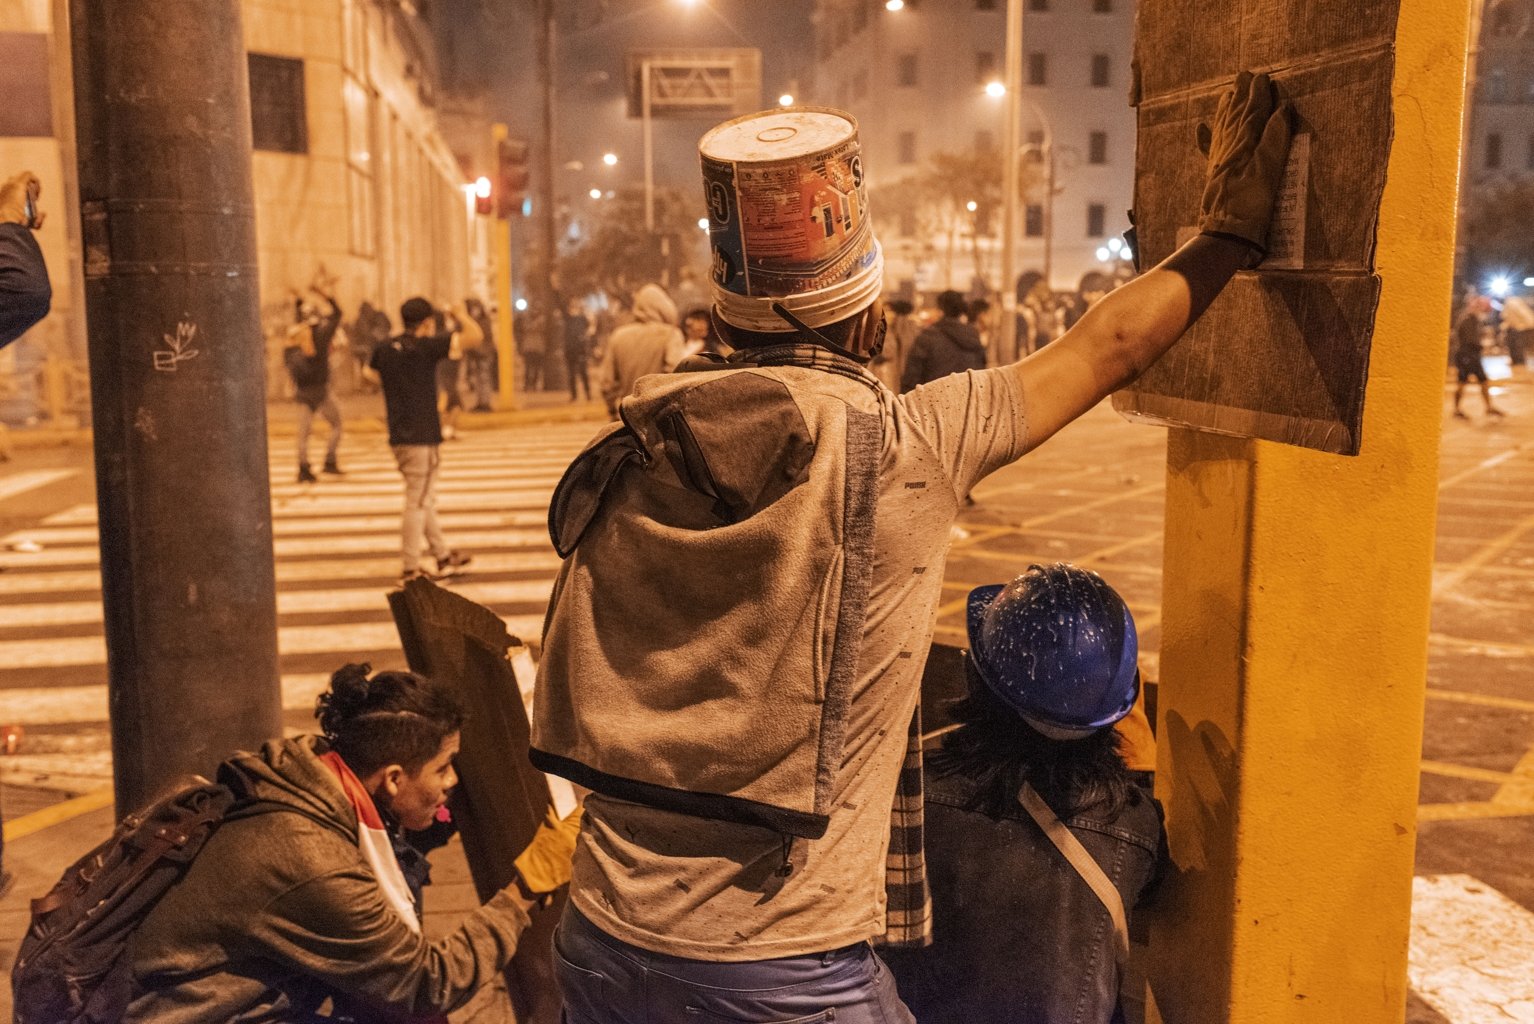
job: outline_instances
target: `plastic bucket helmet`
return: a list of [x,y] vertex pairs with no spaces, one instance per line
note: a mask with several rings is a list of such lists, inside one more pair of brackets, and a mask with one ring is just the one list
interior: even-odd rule
[[991,691],[1039,731],[1055,739],[1081,738],[1120,720],[1131,711],[1139,691],[1137,632],[1130,612],[1120,596],[1096,574],[1065,563],[1033,567],[1010,583],[977,588],[970,593],[967,614],[970,655],[977,672]]
[[699,143],[708,213],[711,249],[711,292],[720,318],[735,327],[763,333],[791,333],[796,328],[773,308],[778,305],[812,329],[847,319],[873,303],[882,290],[883,257],[870,221],[857,122],[847,113],[829,108],[802,106],[760,112],[728,121],[710,130]]

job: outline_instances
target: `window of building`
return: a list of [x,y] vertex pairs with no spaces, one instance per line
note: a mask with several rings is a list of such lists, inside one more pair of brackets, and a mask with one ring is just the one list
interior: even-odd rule
[[1049,0],[1029,0],[1028,10],[1038,12],[1047,12],[1049,9]]
[[1111,83],[1111,71],[1110,56],[1106,54],[1093,54],[1091,62],[1090,82],[1093,87],[1108,87]]
[[1088,163],[1096,165],[1106,164],[1108,160],[1108,142],[1107,133],[1103,131],[1094,131],[1089,134],[1088,147]]
[[304,67],[302,60],[252,53],[248,55],[248,67],[254,148],[260,150],[302,154],[308,152]]
[[869,6],[865,3],[854,4],[853,24],[854,32],[862,32],[867,26],[869,19]]
[[355,255],[369,257],[375,253],[375,209],[372,146],[373,95],[359,79],[347,74],[343,87],[343,108],[347,149],[349,230],[350,248]]
[[1489,133],[1486,138],[1485,153],[1485,168],[1489,170],[1496,170],[1502,168],[1503,156],[1503,139],[1501,133]]
[[1105,232],[1106,207],[1100,203],[1093,203],[1087,205],[1087,216],[1086,233],[1089,238],[1097,238],[1102,236]]
[[911,131],[900,132],[897,139],[897,162],[902,165],[910,165],[917,163],[917,146],[916,133]]
[[1507,101],[1507,76],[1505,71],[1501,69],[1494,69],[1487,74],[1485,81],[1485,96],[1487,101],[1491,103],[1503,103]]
[[1043,86],[1047,84],[1047,54],[1042,52],[1028,53],[1028,85]]
[[996,54],[991,51],[978,51],[975,56],[976,78],[978,84],[984,85],[998,78],[996,67]]
[[1113,13],[1113,0],[1093,0],[1093,9],[1094,13]]
[[978,152],[992,152],[995,148],[994,133],[988,130],[980,130],[975,133],[974,144],[974,149]]
[[1026,237],[1042,237],[1044,233],[1044,211],[1042,205],[1036,204],[1026,204],[1024,212],[1024,231]]
[[975,0],[975,9],[979,11],[992,11],[997,10],[997,4],[996,0]]
[[913,87],[918,85],[918,56],[914,53],[904,53],[897,58],[897,64],[896,85],[903,87]]

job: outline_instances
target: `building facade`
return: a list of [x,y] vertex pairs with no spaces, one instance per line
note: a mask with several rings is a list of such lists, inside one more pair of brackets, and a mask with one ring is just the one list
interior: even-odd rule
[[1481,9],[1479,44],[1474,67],[1476,78],[1471,87],[1471,106],[1466,165],[1469,192],[1534,176],[1534,0],[1488,0]]
[[[959,167],[970,167],[994,153],[996,180],[1002,172],[1005,98],[986,86],[1004,79],[1007,0],[906,0],[892,11],[885,0],[817,0],[815,15],[816,70],[812,101],[847,110],[859,119],[878,234],[886,248],[888,285],[893,291],[999,290],[1000,211],[983,201],[955,216],[923,217],[911,208],[910,192],[884,186],[932,175],[935,158],[955,158]],[[1134,14],[1133,0],[1026,0],[1022,29],[1023,91],[1020,157],[1029,186],[1019,218],[1019,274],[1043,273],[1047,263],[1054,288],[1072,290],[1089,271],[1113,271],[1115,257],[1097,258],[1107,242],[1127,228],[1134,173],[1135,115],[1129,104]]]
[[[324,277],[350,319],[365,299],[396,317],[400,301],[418,293],[446,303],[469,295],[487,236],[477,227],[463,172],[439,129],[433,32],[415,5],[381,0],[242,0],[252,111],[253,164],[262,311],[272,353],[268,376],[274,394],[286,384],[280,361],[281,333],[292,318],[292,293]],[[51,213],[40,238],[54,279],[54,313],[0,358],[0,421],[22,422],[84,417],[87,394],[71,78],[66,0],[10,0],[0,5],[0,89],[13,113],[0,113],[0,178],[29,167],[44,180],[44,207]]]

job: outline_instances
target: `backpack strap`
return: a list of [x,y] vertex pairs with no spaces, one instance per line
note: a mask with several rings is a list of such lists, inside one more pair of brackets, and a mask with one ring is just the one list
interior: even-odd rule
[[1129,954],[1129,938],[1125,910],[1120,892],[1090,853],[1029,783],[1025,781],[1018,794],[1019,802],[1105,906],[1113,923],[1115,934],[1115,958],[1122,969]]

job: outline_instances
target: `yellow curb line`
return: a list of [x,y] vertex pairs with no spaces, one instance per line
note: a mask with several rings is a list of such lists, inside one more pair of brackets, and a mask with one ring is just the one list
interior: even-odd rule
[[4,840],[9,843],[26,836],[34,834],[94,811],[111,806],[114,802],[114,791],[110,788],[104,788],[62,802],[17,818],[4,824]]

